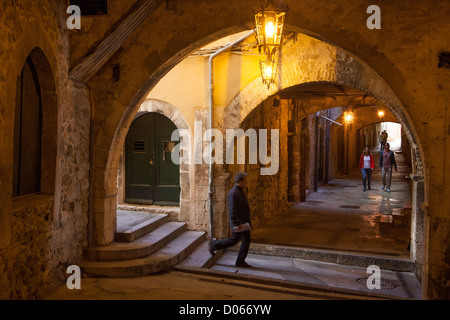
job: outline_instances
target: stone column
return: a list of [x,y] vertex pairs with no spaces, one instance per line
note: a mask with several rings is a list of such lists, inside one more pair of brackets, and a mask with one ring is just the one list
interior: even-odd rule
[[424,234],[425,212],[423,207],[424,199],[425,185],[423,176],[411,174],[412,182],[412,193],[413,197],[412,202],[411,233],[411,245],[410,249],[411,253],[411,257],[414,261],[416,265],[416,274],[420,280],[422,276],[421,272],[422,270],[422,265],[424,261]]
[[[193,142],[194,146],[194,152],[191,160],[194,164],[194,169],[192,185],[194,187],[191,194],[193,197],[193,211],[187,225],[198,230],[209,231],[210,222],[209,209],[209,165],[203,160],[203,152],[208,143],[203,141],[203,133],[208,127],[208,111],[205,109],[195,109],[195,122],[201,122],[201,127],[194,126],[193,134],[194,134]],[[195,159],[197,155],[199,158]]]

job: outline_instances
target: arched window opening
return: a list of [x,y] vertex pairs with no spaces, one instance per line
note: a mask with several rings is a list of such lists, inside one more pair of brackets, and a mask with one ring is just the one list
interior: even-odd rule
[[13,197],[40,192],[41,168],[42,126],[42,104],[41,91],[35,66],[29,57],[25,63],[17,82],[14,136]]

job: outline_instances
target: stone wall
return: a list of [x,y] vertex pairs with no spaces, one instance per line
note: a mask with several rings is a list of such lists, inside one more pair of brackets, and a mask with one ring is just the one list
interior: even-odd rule
[[[248,181],[247,196],[251,211],[251,216],[253,227],[257,228],[265,225],[270,219],[275,217],[284,212],[288,205],[288,179],[287,126],[289,106],[287,100],[281,100],[281,104],[278,108],[273,107],[272,100],[268,100],[255,109],[242,124],[242,130],[255,129],[257,133],[261,129],[267,129],[268,135],[268,150],[270,150],[270,129],[278,129],[280,142],[279,151],[279,169],[277,173],[273,175],[262,175],[260,170],[262,165],[258,156],[258,164],[250,164],[247,156],[245,165],[228,165],[228,171],[230,175],[228,190],[233,186],[235,174],[239,171],[245,171],[248,175]],[[247,155],[249,149],[247,145]]]
[[[66,278],[66,267],[71,264],[76,264],[87,244],[87,233],[89,202],[89,151],[90,113],[89,96],[85,86],[81,84],[75,84],[68,79],[70,49],[66,21],[67,3],[63,0],[47,1],[17,0],[0,2],[0,104],[0,191],[0,299],[33,299],[41,297],[56,285],[61,285]],[[34,61],[42,91],[44,141],[42,163],[41,193],[12,198],[13,141],[16,83],[26,59],[36,47],[43,55]]]

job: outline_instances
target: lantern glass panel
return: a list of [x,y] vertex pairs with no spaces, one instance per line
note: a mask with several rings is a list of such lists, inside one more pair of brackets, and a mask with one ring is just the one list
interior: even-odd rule
[[273,59],[272,60],[260,61],[261,76],[262,78],[263,83],[268,85],[268,88],[272,82],[273,83],[274,83],[276,78],[277,72],[277,61]]

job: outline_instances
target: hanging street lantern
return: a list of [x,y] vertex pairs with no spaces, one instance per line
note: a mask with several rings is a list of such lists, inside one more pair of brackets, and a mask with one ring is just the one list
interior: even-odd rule
[[353,123],[354,119],[354,112],[352,111],[347,111],[345,112],[344,113],[344,121],[346,124],[350,124]]
[[260,66],[262,79],[263,83],[267,85],[268,89],[270,86],[270,84],[274,83],[276,78],[277,72],[278,67],[277,62],[275,59],[268,59],[265,61],[261,61],[260,59]]
[[267,55],[269,60],[272,59],[274,52],[281,47],[284,33],[286,11],[280,10],[273,5],[272,0],[269,0],[268,4],[259,12],[255,14],[255,25],[256,39],[258,44],[259,54],[262,50]]

